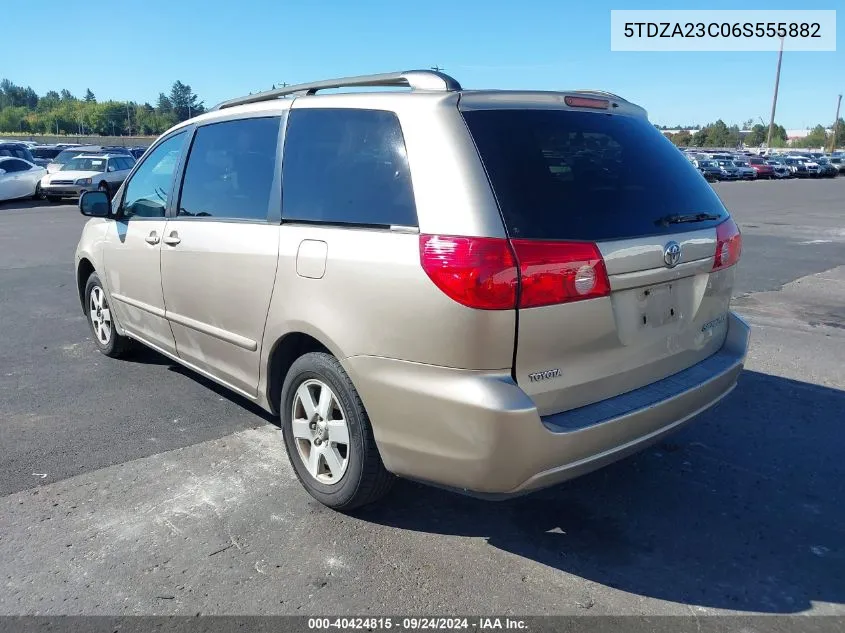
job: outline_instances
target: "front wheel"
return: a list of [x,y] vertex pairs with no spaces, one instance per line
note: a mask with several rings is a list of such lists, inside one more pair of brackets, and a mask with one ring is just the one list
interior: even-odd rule
[[281,396],[281,426],[287,453],[299,481],[312,496],[326,506],[341,511],[347,511],[376,501],[387,493],[394,478],[385,468],[377,448],[368,416],[358,393],[348,376],[336,358],[328,354],[315,352],[303,355],[294,362],[285,379]]
[[94,337],[95,343],[99,351],[109,357],[116,358],[121,357],[129,346],[129,339],[119,334],[116,329],[106,293],[97,274],[92,272],[87,282],[85,291],[86,303],[86,312]]
[[35,190],[33,194],[32,199],[37,200],[41,199],[43,197],[42,195],[40,182],[37,182],[36,185]]

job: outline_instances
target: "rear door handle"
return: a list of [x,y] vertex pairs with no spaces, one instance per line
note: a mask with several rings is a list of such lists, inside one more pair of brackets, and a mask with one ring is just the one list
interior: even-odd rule
[[148,236],[144,238],[147,243],[151,245],[155,245],[159,243],[160,239],[155,231],[152,231]]
[[171,235],[163,237],[163,242],[168,245],[173,246],[178,245],[181,241],[176,231],[174,231],[169,234]]

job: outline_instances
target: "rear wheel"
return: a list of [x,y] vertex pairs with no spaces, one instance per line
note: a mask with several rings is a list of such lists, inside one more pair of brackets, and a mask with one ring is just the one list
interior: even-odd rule
[[328,354],[315,352],[303,355],[293,363],[285,379],[281,396],[281,423],[286,450],[297,477],[309,494],[325,505],[336,510],[347,511],[376,501],[386,494],[394,478],[384,467],[374,439],[369,419],[356,389],[336,358]]
[[92,273],[89,277],[85,290],[86,304],[86,312],[94,337],[94,341],[99,351],[109,357],[116,358],[121,357],[128,347],[130,342],[128,338],[119,334],[116,329],[107,296],[97,273]]
[[42,198],[42,195],[40,183],[39,181],[36,185],[34,193],[32,197],[33,199],[37,200]]

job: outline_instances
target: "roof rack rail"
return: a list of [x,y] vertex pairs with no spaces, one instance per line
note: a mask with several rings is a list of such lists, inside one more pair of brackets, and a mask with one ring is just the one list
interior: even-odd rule
[[235,106],[271,100],[292,95],[312,95],[321,90],[350,87],[408,87],[414,90],[449,91],[458,91],[462,89],[458,81],[452,77],[441,72],[430,70],[410,70],[406,71],[330,79],[288,86],[281,88],[258,93],[225,101],[215,106],[212,110],[218,110]]

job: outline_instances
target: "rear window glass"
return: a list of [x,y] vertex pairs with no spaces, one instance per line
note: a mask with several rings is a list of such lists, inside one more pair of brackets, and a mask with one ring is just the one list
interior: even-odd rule
[[[671,233],[714,226],[729,216],[718,197],[692,164],[646,120],[627,116],[556,110],[478,110],[462,112],[494,188],[509,235],[520,238],[598,241]],[[718,219],[679,224],[666,224],[660,220],[671,215],[714,214]]]

